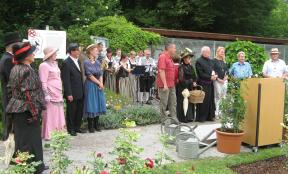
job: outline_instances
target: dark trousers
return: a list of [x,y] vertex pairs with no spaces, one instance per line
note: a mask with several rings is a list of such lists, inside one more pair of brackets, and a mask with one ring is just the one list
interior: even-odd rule
[[36,169],[38,170],[36,172],[37,174],[42,172],[44,168],[43,157],[43,152],[41,134],[40,123],[39,119],[30,123],[28,123],[27,119],[32,117],[30,112],[26,112],[24,113],[16,113],[12,115],[13,123],[14,134],[15,144],[15,152],[29,152],[29,154],[33,154],[34,156],[35,157],[31,160],[34,161],[42,161],[42,165],[41,163]]
[[81,125],[82,121],[83,113],[83,99],[81,99],[75,100],[75,99],[71,102],[70,103],[67,99],[67,114],[66,118],[67,130],[69,132],[73,131],[80,130]]
[[202,122],[207,121],[213,121],[215,117],[215,109],[216,111],[214,96],[214,88],[213,83],[209,84],[202,84],[200,83],[198,84],[202,86],[205,93],[205,97],[203,103],[199,104],[197,104],[197,108],[196,110],[197,112],[196,121]]
[[8,137],[10,132],[11,132],[12,128],[12,123],[11,116],[8,115],[5,110],[7,105],[8,105],[8,99],[6,90],[3,90],[2,103],[3,108],[2,117],[3,132],[2,135],[3,136],[2,139],[3,141],[7,140]]

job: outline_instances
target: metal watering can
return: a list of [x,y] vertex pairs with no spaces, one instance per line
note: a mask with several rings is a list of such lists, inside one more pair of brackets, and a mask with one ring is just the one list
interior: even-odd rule
[[186,159],[194,159],[199,158],[199,156],[211,147],[216,144],[216,141],[215,141],[210,144],[209,144],[204,148],[200,149],[200,145],[202,144],[200,140],[195,134],[194,132],[181,132],[177,134],[176,139],[176,151],[179,158]]
[[176,135],[181,132],[193,132],[195,128],[196,130],[197,125],[193,127],[187,126],[189,125],[181,124],[176,120],[172,118],[167,118],[162,122],[161,127],[161,133],[164,134],[164,133],[168,135],[169,137],[169,139],[168,143],[171,144],[175,144],[176,140]]

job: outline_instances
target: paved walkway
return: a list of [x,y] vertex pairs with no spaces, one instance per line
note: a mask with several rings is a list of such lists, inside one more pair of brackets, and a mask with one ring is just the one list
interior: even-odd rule
[[[110,160],[114,157],[109,154],[112,150],[115,137],[119,134],[119,130],[103,130],[105,131],[94,133],[79,134],[75,137],[72,137],[70,141],[71,149],[67,153],[69,157],[73,162],[69,170],[73,170],[76,166],[80,166],[87,165],[87,161],[91,159],[92,152],[101,152],[106,160]],[[148,125],[150,126],[132,128],[136,131],[139,132],[141,136],[137,144],[145,149],[144,150],[140,157],[147,158],[154,158],[156,153],[162,149],[162,146],[159,140],[159,135],[161,134],[160,125]],[[223,157],[226,155],[217,151],[217,150],[214,146],[201,155],[200,158],[209,157]],[[208,125],[208,127],[216,123],[208,122],[196,129],[196,133],[201,132],[199,136],[204,136]],[[175,146],[171,146],[167,152],[174,160],[178,162],[183,160],[177,157],[177,153],[175,151]],[[49,165],[49,161],[51,154],[51,150],[44,147],[44,158],[46,165]],[[4,153],[3,141],[0,144],[0,155],[1,157]],[[242,147],[242,151],[252,151],[245,147]],[[44,141],[43,144],[50,143]],[[48,171],[44,173],[48,173]]]

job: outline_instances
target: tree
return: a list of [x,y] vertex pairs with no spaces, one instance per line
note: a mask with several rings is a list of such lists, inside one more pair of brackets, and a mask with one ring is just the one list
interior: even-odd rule
[[227,1],[219,0],[157,0],[153,1],[149,0],[120,0],[120,4],[122,7],[123,13],[127,18],[129,20],[142,27],[159,27],[171,29],[177,29],[214,32],[240,34],[261,34],[264,29],[263,21],[270,16],[270,12],[275,6],[277,0],[231,0]]
[[132,50],[138,51],[141,50],[146,49],[149,44],[157,45],[161,40],[161,39],[160,35],[154,33],[141,30],[140,28],[129,22],[123,17],[119,16],[106,16],[108,17],[103,17],[94,22],[88,26],[88,33],[91,35],[105,37],[109,39],[109,44],[113,50],[120,48],[126,53],[130,52]]
[[108,15],[114,15],[120,13],[119,2],[118,0],[51,0],[24,0],[20,1],[12,0],[1,0],[0,3],[1,8],[0,9],[0,40],[3,41],[2,37],[4,32],[11,31],[19,31],[23,37],[27,37],[27,29],[29,28],[44,29],[46,25],[51,26],[51,29],[58,30],[66,30],[70,26],[76,26],[81,27],[87,25],[96,20],[100,17]]
[[277,0],[277,4],[275,9],[272,10],[271,14],[267,20],[263,22],[265,22],[265,29],[261,34],[268,37],[273,37],[288,38],[288,2],[285,0]]

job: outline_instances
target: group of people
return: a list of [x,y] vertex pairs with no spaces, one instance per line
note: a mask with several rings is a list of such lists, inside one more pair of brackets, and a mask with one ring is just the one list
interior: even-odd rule
[[[151,95],[150,95],[153,84],[155,81],[156,64],[154,59],[151,56],[150,50],[139,51],[137,55],[133,50],[127,55],[122,53],[120,48],[116,50],[116,55],[113,57],[112,49],[108,48],[106,51],[107,55],[105,59],[101,62],[104,72],[104,81],[105,87],[126,97],[132,99],[133,102],[137,101],[144,104],[151,104]],[[143,72],[135,67],[137,67],[142,67]]]
[[[245,52],[241,51],[237,53],[238,60],[229,69],[225,60],[225,47],[218,47],[216,51],[216,57],[211,59],[211,49],[207,46],[203,46],[201,50],[201,56],[196,60],[195,67],[191,64],[191,60],[194,56],[194,52],[185,50],[180,54],[180,62],[176,55],[176,45],[171,43],[166,45],[164,53],[160,55],[157,66],[158,68],[157,84],[160,101],[160,108],[162,117],[165,118],[168,116],[173,117],[178,119],[178,121],[186,123],[196,120],[198,122],[213,121],[221,116],[221,112],[219,109],[220,101],[226,96],[229,78],[228,77],[239,79],[244,79],[252,77],[253,74],[251,65],[245,61]],[[288,69],[284,61],[279,58],[280,53],[278,48],[272,48],[270,52],[271,59],[266,61],[263,67],[263,76],[266,78],[288,78]],[[182,92],[185,88],[190,91],[198,87],[200,85],[205,93],[204,103],[196,104],[189,103],[187,111],[184,115],[183,104],[184,99]],[[167,107],[169,111],[169,116],[166,111]]]
[[[34,155],[33,161],[43,161],[42,139],[50,140],[52,131],[60,131],[66,129],[71,136],[75,136],[79,133],[85,133],[81,128],[83,115],[88,121],[88,128],[89,132],[101,131],[99,125],[99,116],[106,113],[106,103],[104,94],[103,75],[103,71],[100,63],[97,59],[99,56],[98,46],[94,44],[87,46],[86,51],[87,59],[83,61],[83,66],[79,59],[80,53],[80,49],[78,44],[74,43],[69,44],[67,51],[69,56],[64,61],[61,67],[58,66],[57,59],[57,49],[52,47],[45,48],[43,62],[40,64],[38,72],[30,66],[34,61],[36,47],[27,42],[23,42],[16,31],[5,35],[4,40],[6,51],[0,61],[0,73],[3,96],[3,118],[4,132],[3,140],[6,140],[11,132],[14,132],[15,148],[15,152],[28,152]],[[37,167],[37,173],[40,173],[47,168],[43,163]],[[64,106],[64,97],[66,100],[67,108],[65,121]],[[83,79],[83,72],[85,75],[85,82]]]
[[[34,155],[34,161],[43,161],[42,138],[49,141],[52,131],[66,129],[71,136],[77,136],[77,133],[86,133],[81,128],[83,116],[88,119],[88,132],[101,131],[99,125],[99,116],[106,114],[106,104],[104,91],[105,87],[122,95],[142,103],[150,104],[150,93],[154,83],[157,88],[160,101],[159,105],[162,118],[173,117],[184,123],[191,122],[196,118],[197,122],[211,121],[220,116],[219,103],[226,94],[229,75],[242,79],[252,77],[252,66],[245,59],[245,53],[241,51],[237,54],[238,60],[229,70],[225,60],[225,47],[219,47],[216,52],[216,57],[212,60],[210,47],[204,46],[201,50],[201,57],[196,60],[195,68],[191,63],[194,53],[186,49],[178,57],[175,43],[169,43],[165,45],[165,50],[160,54],[157,64],[151,56],[151,52],[147,49],[138,53],[131,51],[129,56],[122,53],[118,48],[114,57],[112,49],[108,48],[103,56],[103,43],[92,44],[87,47],[85,55],[81,54],[78,43],[70,43],[67,49],[68,56],[59,68],[57,61],[57,49],[52,47],[45,48],[43,61],[40,65],[38,72],[30,66],[34,61],[34,52],[36,47],[27,42],[23,42],[16,31],[5,35],[4,40],[6,51],[0,61],[0,73],[2,92],[4,133],[3,140],[7,139],[10,132],[14,132],[15,146],[15,151],[25,151]],[[271,59],[266,62],[263,68],[263,73],[266,78],[279,77],[287,77],[287,68],[285,62],[279,58],[280,51],[274,47],[271,51]],[[203,103],[195,105],[190,103],[184,115],[182,90],[186,89],[190,91],[196,88],[201,85],[205,93],[205,97]],[[41,173],[47,167],[43,163],[37,167],[37,173]],[[66,118],[64,112],[64,100],[67,105]],[[169,115],[166,114],[169,109]]]

